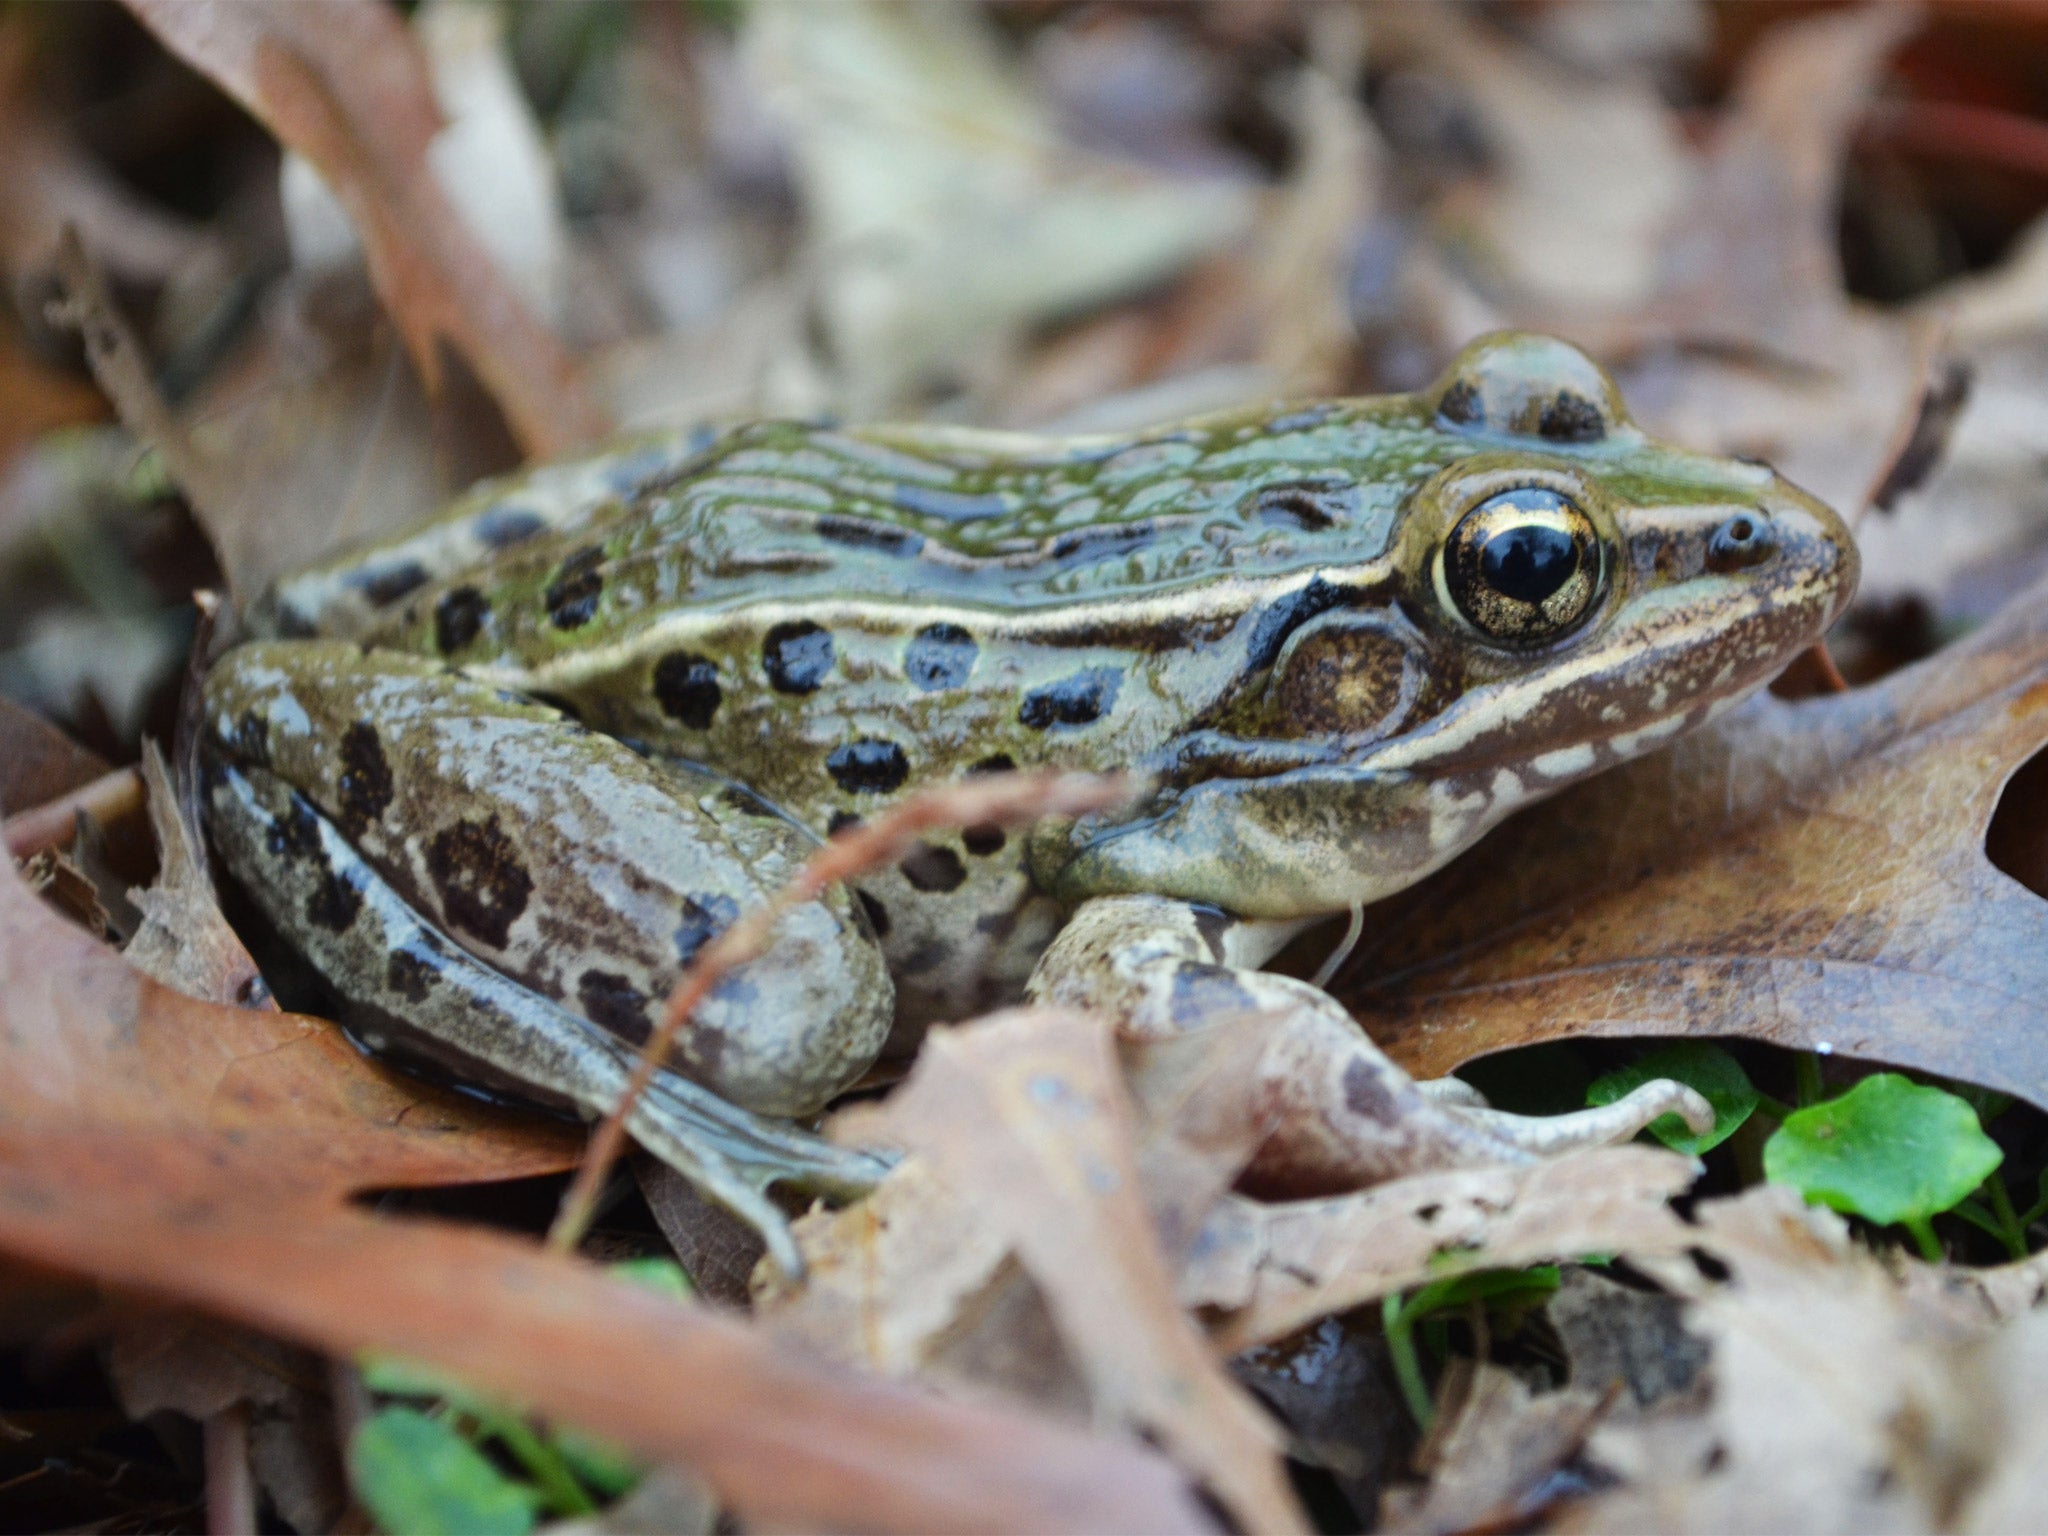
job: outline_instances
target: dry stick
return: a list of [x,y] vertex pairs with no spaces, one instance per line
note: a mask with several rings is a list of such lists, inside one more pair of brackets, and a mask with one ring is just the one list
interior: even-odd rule
[[818,898],[833,885],[900,859],[925,832],[958,826],[1027,824],[1049,816],[1076,816],[1110,809],[1132,800],[1144,785],[1130,776],[1042,771],[993,775],[913,794],[872,823],[849,827],[829,840],[771,900],[747,913],[700,951],[672,989],[661,1021],[645,1042],[633,1077],[592,1138],[547,1238],[550,1248],[572,1251],[583,1237],[603,1184],[624,1147],[627,1118],[668,1056],[669,1048],[692,1013],[726,974],[764,953],[779,919],[793,908]]

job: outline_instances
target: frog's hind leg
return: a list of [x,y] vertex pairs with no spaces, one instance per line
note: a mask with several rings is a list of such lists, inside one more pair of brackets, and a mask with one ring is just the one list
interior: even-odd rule
[[1262,1013],[1282,1020],[1265,1052],[1254,1087],[1273,1132],[1252,1160],[1246,1182],[1264,1194],[1301,1195],[1361,1187],[1390,1177],[1428,1170],[1513,1162],[1628,1138],[1664,1113],[1677,1111],[1699,1130],[1712,1124],[1711,1110],[1693,1091],[1671,1082],[1653,1083],[1611,1106],[1557,1117],[1521,1117],[1490,1110],[1468,1085],[1419,1084],[1386,1057],[1332,998],[1306,982],[1252,968],[1264,956],[1256,929],[1211,910],[1158,896],[1101,897],[1084,904],[1041,960],[1029,988],[1037,1001],[1098,1009],[1119,1019],[1128,1035],[1154,1040]]
[[[223,862],[279,932],[342,1000],[360,1034],[378,1034],[596,1114],[615,1104],[662,1000],[694,953],[744,909],[766,900],[815,848],[817,840],[749,794],[710,774],[659,767],[549,708],[416,658],[328,642],[249,646],[228,655],[207,682],[208,818]],[[835,891],[784,916],[765,955],[731,972],[695,1012],[629,1129],[644,1145],[765,1232],[783,1263],[795,1256],[764,1186],[777,1178],[824,1193],[847,1194],[871,1182],[880,1165],[806,1135],[782,1118],[812,1114],[869,1066],[888,1031],[893,1001],[879,949],[850,893]]]

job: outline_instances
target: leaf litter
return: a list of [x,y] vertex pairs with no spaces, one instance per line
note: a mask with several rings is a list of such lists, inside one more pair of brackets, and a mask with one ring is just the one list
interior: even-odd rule
[[[106,171],[106,145],[26,87],[22,59],[69,44],[14,22],[0,94],[21,151],[0,181],[9,274],[62,284],[107,394],[199,512],[238,598],[299,557],[415,518],[474,475],[592,438],[608,414],[680,426],[691,412],[837,411],[1108,429],[1266,393],[1410,387],[1474,331],[1517,322],[1582,339],[1615,364],[1644,423],[1703,449],[1761,454],[1863,520],[1873,599],[1850,619],[1850,692],[1758,701],[1705,732],[1518,818],[1475,854],[1375,911],[1340,988],[1367,1030],[1418,1073],[1549,1041],[1708,1035],[1756,1073],[1780,1046],[1841,1106],[1884,1064],[2048,1107],[2048,1068],[2031,1049],[2048,864],[2040,803],[2044,511],[2033,471],[2048,304],[2037,234],[1891,308],[1849,295],[1837,208],[1878,180],[1923,218],[1870,129],[1954,55],[1955,20],[1880,7],[1811,17],[1558,3],[1529,14],[1232,6],[1149,15],[757,4],[729,24],[666,7],[543,23],[428,6],[412,27],[382,6],[238,7],[136,3],[146,26],[299,155],[248,177],[285,224],[176,213]],[[580,1159],[577,1137],[373,1067],[324,1023],[269,1008],[153,767],[110,785],[0,710],[10,850],[56,849],[86,816],[135,827],[144,777],[164,868],[125,960],[0,875],[0,1251],[107,1288],[107,1368],[127,1408],[204,1420],[215,1515],[262,1506],[299,1530],[335,1528],[351,1357],[370,1347],[426,1361],[525,1415],[606,1435],[666,1468],[641,1487],[670,1523],[928,1528],[1209,1528],[1198,1487],[1245,1529],[2012,1529],[2040,1504],[2041,1263],[1930,1264],[1759,1179],[1792,1106],[1754,1090],[1706,1164],[1646,1145],[1274,1204],[1230,1188],[1270,1127],[1241,1092],[1282,1021],[1255,1017],[1169,1046],[1120,1043],[1101,1020],[1018,1011],[937,1033],[905,1080],[840,1113],[839,1134],[906,1153],[867,1200],[796,1217],[808,1280],[757,1272],[721,1214],[642,1174],[649,1215],[622,1239],[609,1150],[592,1155],[564,1237],[678,1246],[718,1303],[629,1294],[583,1258],[405,1210],[394,1190],[558,1176]],[[1954,1094],[2023,1178],[2040,1165],[2030,1113]],[[32,367],[84,389],[35,306],[18,317]],[[522,247],[460,183],[518,179]],[[7,452],[98,413],[80,392]],[[0,622],[0,662],[40,656]],[[2005,21],[2015,62],[2048,45]],[[91,687],[73,734],[101,738]]]

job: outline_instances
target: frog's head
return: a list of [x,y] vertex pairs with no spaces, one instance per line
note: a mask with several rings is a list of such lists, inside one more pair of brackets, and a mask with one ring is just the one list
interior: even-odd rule
[[1162,797],[1136,820],[1076,837],[1056,885],[1064,891],[1147,890],[1211,901],[1252,916],[1293,917],[1384,896],[1444,863],[1518,806],[1672,740],[1766,682],[1822,634],[1850,599],[1859,566],[1849,531],[1831,510],[1763,466],[1691,453],[1651,440],[1630,422],[1612,381],[1581,352],[1551,339],[1504,333],[1471,344],[1427,393],[1392,404],[1423,446],[1386,554],[1369,569],[1313,574],[1323,593],[1217,725],[1167,770]]

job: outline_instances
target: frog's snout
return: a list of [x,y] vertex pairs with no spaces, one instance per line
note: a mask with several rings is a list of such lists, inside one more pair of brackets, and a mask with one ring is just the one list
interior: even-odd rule
[[[1770,548],[1754,558],[1737,558],[1736,552],[1759,542],[1757,534],[1739,541],[1732,535],[1747,514],[1732,515],[1711,535],[1706,556],[1710,568],[1718,570],[1760,567],[1769,560],[1773,580],[1787,589],[1787,597],[1802,597],[1820,616],[1816,633],[1832,625],[1853,598],[1860,574],[1860,561],[1853,536],[1844,520],[1828,505],[1779,477],[1760,505],[1759,533]],[[1727,566],[1714,564],[1719,557],[1735,561]]]

